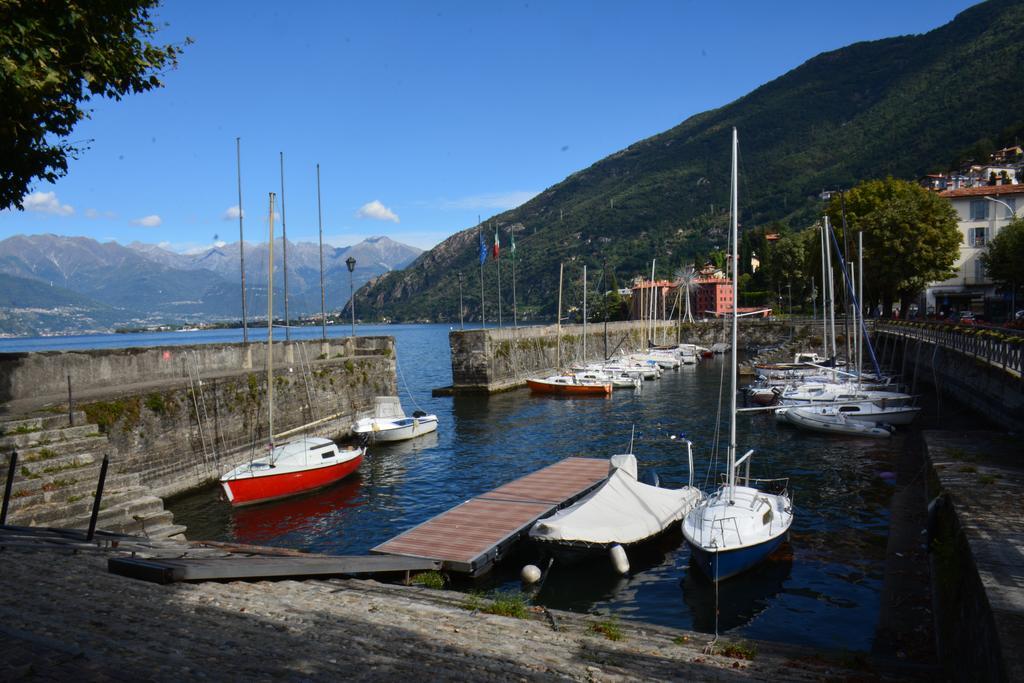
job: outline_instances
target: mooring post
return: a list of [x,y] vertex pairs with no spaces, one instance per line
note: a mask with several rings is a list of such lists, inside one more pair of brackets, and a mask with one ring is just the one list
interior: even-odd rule
[[6,522],[9,505],[9,501],[11,496],[18,456],[17,451],[11,451],[9,467],[2,504],[2,508],[0,508],[0,526],[5,526]]
[[92,541],[94,536],[104,485],[109,463],[109,454],[104,454],[95,496],[87,534],[86,541]]
[[69,426],[73,427],[74,425],[73,400],[72,397],[72,391],[71,378],[70,373],[67,377],[68,397],[68,406]]

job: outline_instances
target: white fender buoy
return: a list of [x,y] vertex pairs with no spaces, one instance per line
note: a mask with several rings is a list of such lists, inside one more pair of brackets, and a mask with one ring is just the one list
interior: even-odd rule
[[619,544],[615,544],[609,549],[612,565],[619,574],[624,575],[628,573],[630,568],[629,560],[623,547]]
[[524,566],[521,571],[521,579],[524,584],[531,585],[537,583],[541,577],[541,570],[535,565],[530,564]]

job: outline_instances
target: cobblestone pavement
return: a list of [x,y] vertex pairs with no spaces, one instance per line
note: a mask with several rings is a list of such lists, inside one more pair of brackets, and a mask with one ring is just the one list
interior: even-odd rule
[[617,622],[624,638],[615,642],[592,630],[599,616],[535,612],[523,620],[467,610],[467,596],[460,593],[358,580],[327,580],[157,585],[109,574],[105,566],[110,553],[0,549],[0,681],[274,680],[469,681],[514,680],[801,680],[874,679],[878,672],[848,671],[834,658],[783,645],[759,643],[752,661],[702,653],[709,636],[626,621]]

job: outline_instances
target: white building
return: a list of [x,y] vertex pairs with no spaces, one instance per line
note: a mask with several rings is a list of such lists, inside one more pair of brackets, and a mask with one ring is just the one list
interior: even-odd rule
[[970,310],[980,315],[990,316],[995,312],[1005,314],[1006,305],[985,271],[980,258],[991,241],[1005,225],[1009,224],[1015,215],[1024,215],[1024,185],[1010,184],[953,189],[939,194],[950,199],[957,213],[962,240],[959,255],[955,265],[957,275],[945,281],[931,284],[926,290],[926,310],[945,316],[954,311]]

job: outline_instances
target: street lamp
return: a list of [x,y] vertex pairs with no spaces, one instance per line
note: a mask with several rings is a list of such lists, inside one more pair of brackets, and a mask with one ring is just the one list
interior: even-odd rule
[[990,201],[1000,204],[1006,207],[1009,212],[1014,219],[1016,218],[1016,209],[1006,202],[1002,200],[996,199],[990,196],[984,196],[983,198]]
[[355,333],[355,322],[354,299],[354,287],[353,274],[356,264],[356,259],[350,255],[345,262],[350,275],[350,297],[351,319],[351,335],[354,339]]
[[[1005,206],[1015,221],[1017,217],[1016,209],[1006,202],[1002,200],[996,199],[990,196],[985,196],[982,198]],[[1015,298],[1017,286],[1016,281],[1011,284],[1011,307],[1010,316],[1011,320],[1015,318],[1016,312],[1016,298]]]

